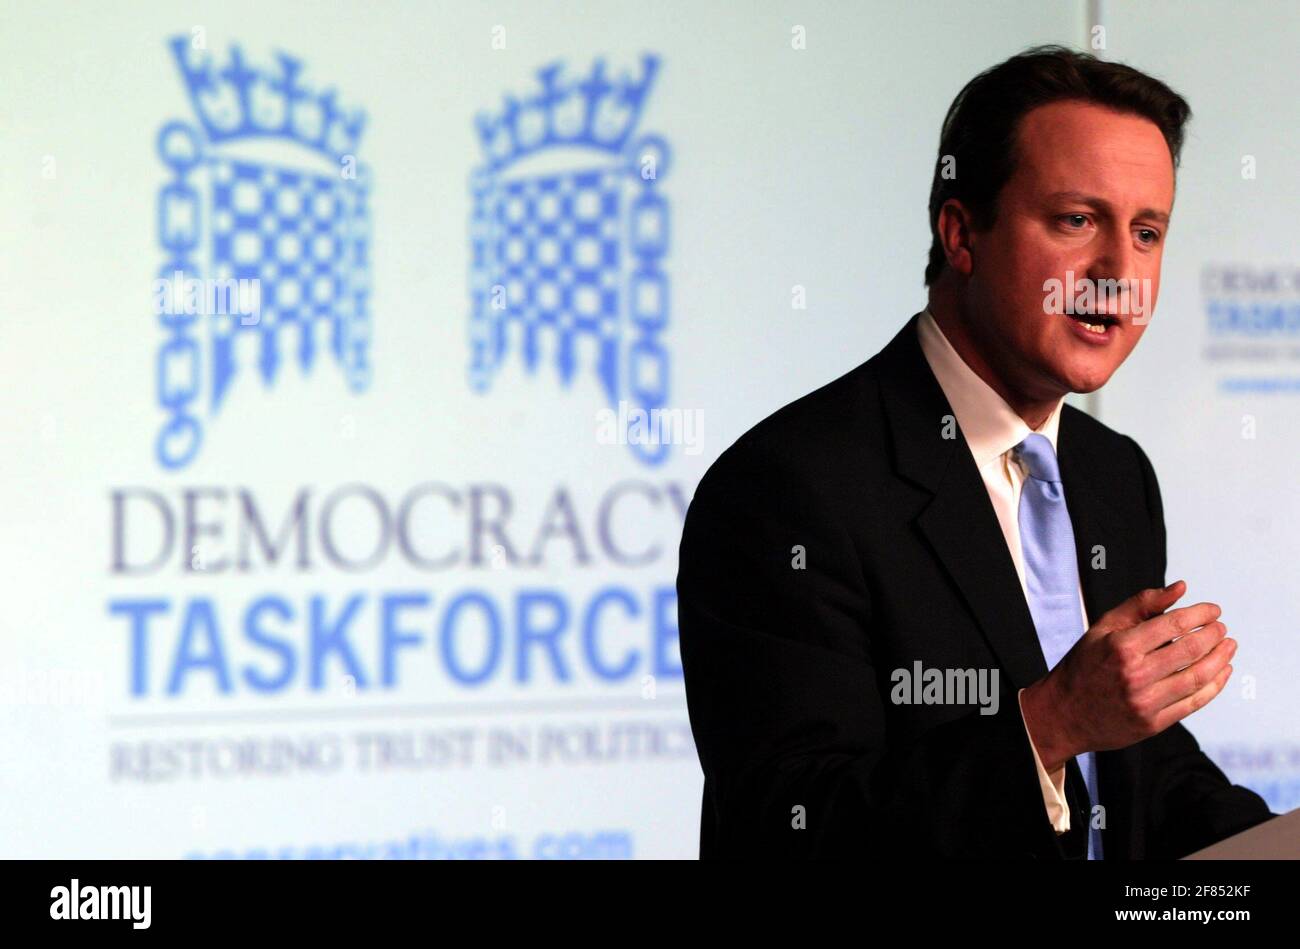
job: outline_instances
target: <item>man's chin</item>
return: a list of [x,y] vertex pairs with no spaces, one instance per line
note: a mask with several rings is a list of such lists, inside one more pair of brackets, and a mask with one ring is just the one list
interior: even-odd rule
[[1044,376],[1055,383],[1053,387],[1062,393],[1090,394],[1105,386],[1118,367],[1104,366],[1090,360],[1079,359],[1066,362],[1054,361],[1045,366]]
[[1114,369],[1099,371],[1095,369],[1070,373],[1067,377],[1068,383],[1067,388],[1072,392],[1078,394],[1088,394],[1096,391],[1103,387],[1114,373]]
[[1104,386],[1106,379],[1099,382],[1083,382],[1075,384],[1071,387],[1071,391],[1076,394],[1089,394],[1098,390]]

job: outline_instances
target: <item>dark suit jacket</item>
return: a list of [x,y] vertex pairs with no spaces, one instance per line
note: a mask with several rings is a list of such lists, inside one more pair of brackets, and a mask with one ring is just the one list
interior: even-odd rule
[[[1030,613],[989,497],[963,436],[941,437],[950,406],[920,349],[914,316],[880,354],[766,418],[731,445],[706,472],[689,507],[680,548],[678,620],[689,715],[705,778],[700,857],[1084,857],[1088,799],[1076,761],[1066,767],[1072,830],[1058,837],[1048,819],[1016,691],[1048,673]],[[1160,493],[1152,466],[1137,443],[1067,404],[1061,410],[1058,459],[1077,545],[1085,604],[1091,621],[1140,589],[1165,585],[1166,540]],[[1097,754],[1100,805],[1105,808],[1104,854],[1107,859],[1177,858],[1274,816],[1257,794],[1230,783],[1180,723],[1133,746]],[[920,660],[926,669],[999,669],[1000,701],[997,715],[981,715],[975,705],[893,704],[891,672]],[[1097,545],[1105,548],[1105,569],[1091,569]],[[806,566],[794,568],[801,547]]]

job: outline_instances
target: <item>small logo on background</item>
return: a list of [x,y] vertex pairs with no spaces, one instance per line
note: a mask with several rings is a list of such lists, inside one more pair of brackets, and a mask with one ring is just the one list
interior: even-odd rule
[[1218,391],[1225,395],[1261,395],[1294,396],[1300,393],[1300,266],[1293,264],[1242,264],[1211,262],[1202,267],[1201,288],[1208,340],[1203,354],[1214,370],[1229,373],[1218,377]]

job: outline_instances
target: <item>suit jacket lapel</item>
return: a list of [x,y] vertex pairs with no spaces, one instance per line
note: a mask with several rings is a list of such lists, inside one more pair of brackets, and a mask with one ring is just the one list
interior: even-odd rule
[[[881,353],[880,379],[881,395],[890,429],[896,473],[931,492],[933,497],[916,522],[976,619],[1013,692],[1046,675],[1047,667],[1013,562],[983,482],[949,404],[919,345],[915,315]],[[945,438],[945,418],[953,419],[947,426],[956,437]]]
[[1093,463],[1096,456],[1094,446],[1088,445],[1081,412],[1068,405],[1063,407],[1058,438],[1058,461],[1075,540],[1085,605],[1090,624],[1131,593],[1131,566],[1124,556],[1127,531],[1119,517],[1101,495],[1103,479]]

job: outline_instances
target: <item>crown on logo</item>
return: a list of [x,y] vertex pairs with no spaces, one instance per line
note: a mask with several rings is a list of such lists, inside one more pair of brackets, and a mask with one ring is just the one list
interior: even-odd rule
[[477,129],[489,168],[494,171],[537,151],[554,145],[576,145],[592,147],[614,153],[620,152],[636,127],[659,65],[658,57],[646,53],[642,58],[641,76],[636,79],[625,73],[612,83],[606,79],[604,59],[596,59],[588,77],[565,82],[561,79],[562,63],[553,63],[539,69],[537,73],[541,86],[537,94],[521,101],[510,95],[504,96],[504,107],[496,117],[482,112],[476,118]]
[[228,65],[220,69],[207,54],[192,49],[188,37],[174,37],[170,43],[197,117],[213,143],[248,137],[278,137],[308,147],[336,161],[356,151],[366,118],[361,110],[345,111],[336,106],[334,90],[317,93],[298,83],[301,61],[283,53],[277,53],[278,70],[259,71],[246,65],[240,47],[232,43]]

